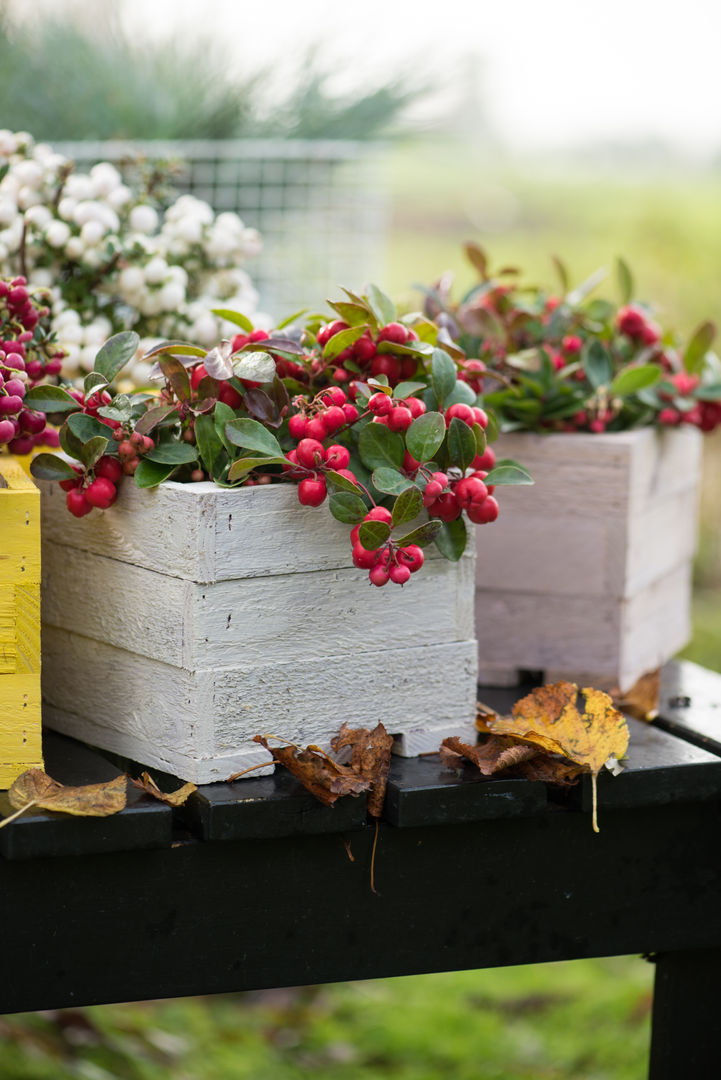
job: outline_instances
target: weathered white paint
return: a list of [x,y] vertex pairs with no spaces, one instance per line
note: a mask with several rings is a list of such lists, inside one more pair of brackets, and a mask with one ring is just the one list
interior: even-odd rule
[[343,723],[372,727],[381,719],[398,738],[396,752],[411,755],[437,749],[443,737],[456,733],[472,739],[477,665],[473,607],[474,549],[455,565],[433,555],[405,587],[374,588],[351,563],[349,529],[333,520],[326,509],[300,508],[292,485],[229,491],[207,484],[169,484],[149,493],[127,484],[116,507],[78,520],[68,515],[59,489],[43,484],[45,568],[43,598],[44,697],[46,722],[64,732],[198,784],[221,779],[268,756],[251,741],[254,734],[274,734],[301,744],[327,745]]
[[[323,651],[354,651],[360,642],[372,651],[389,642],[393,648],[466,640],[474,636],[473,585],[473,558],[463,558],[457,566],[443,559],[433,559],[404,587],[373,588],[365,574],[356,568],[294,573],[198,584],[45,541],[43,568],[43,620],[46,625],[74,631],[81,613],[83,635],[187,669],[255,663],[273,657],[315,658]],[[102,597],[113,597],[112,603],[99,602]],[[122,598],[122,610],[119,614],[116,598]]]
[[45,720],[61,731],[197,783],[217,781],[265,756],[252,741],[253,734],[276,735],[300,744],[328,744],[344,721],[352,726],[373,726],[381,720],[392,734],[405,736],[398,750],[408,755],[436,748],[447,734],[472,734],[476,685],[476,645],[474,640],[399,649],[382,645],[349,654],[330,652],[302,660],[292,657],[244,666],[187,671],[72,633],[47,627],[43,631]]
[[499,456],[516,458],[529,468],[536,483],[532,489],[504,489],[501,514],[493,529],[477,531],[476,612],[481,680],[508,683],[518,668],[543,670],[547,677],[592,678],[597,685],[619,684],[626,689],[642,674],[664,662],[687,642],[690,632],[690,568],[695,546],[701,440],[698,430],[643,430],[613,435],[505,435],[498,442]]

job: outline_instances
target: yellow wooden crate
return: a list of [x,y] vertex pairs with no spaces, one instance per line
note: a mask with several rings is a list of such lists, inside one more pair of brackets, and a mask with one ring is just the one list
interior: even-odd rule
[[40,685],[40,493],[18,462],[9,456],[0,454],[0,788],[7,788],[25,769],[35,766],[42,767]]

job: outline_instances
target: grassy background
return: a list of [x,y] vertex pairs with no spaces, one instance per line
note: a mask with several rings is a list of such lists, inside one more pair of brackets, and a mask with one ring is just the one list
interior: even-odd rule
[[[252,994],[0,1018],[0,1080],[105,1080],[111,1076],[139,1080],[286,1080],[311,1074],[325,1080],[363,1080],[381,1077],[422,1080],[451,1075],[457,1080],[520,1080],[524,1078],[591,1080],[636,1080],[646,1072],[653,968],[638,958],[615,958]],[[721,253],[721,180],[715,175],[674,170],[627,173],[567,161],[514,163],[491,151],[475,152],[447,140],[394,148],[387,164],[392,194],[392,227],[384,287],[411,307],[419,306],[412,282],[429,283],[447,268],[458,273],[459,287],[473,279],[461,256],[461,243],[471,238],[490,248],[496,265],[519,264],[540,280],[551,282],[550,253],[560,254],[577,282],[621,253],[635,270],[639,296],[656,301],[661,319],[687,334],[701,319],[718,315]],[[719,669],[721,653],[721,572],[720,565],[721,501],[718,496],[721,436],[707,440],[693,641],[686,655]]]

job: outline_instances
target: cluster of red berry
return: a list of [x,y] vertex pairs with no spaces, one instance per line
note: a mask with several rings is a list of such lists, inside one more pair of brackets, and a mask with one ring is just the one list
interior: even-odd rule
[[[390,581],[402,585],[408,581],[411,574],[420,569],[424,562],[424,551],[417,545],[412,544],[401,546],[389,539],[374,549],[364,548],[359,535],[362,522],[351,530],[352,560],[356,567],[369,570],[369,580],[374,586],[381,587]],[[377,521],[392,526],[392,514],[386,507],[376,506],[365,515],[363,522]]]
[[28,454],[38,445],[58,446],[57,431],[47,428],[45,415],[23,406],[27,390],[48,375],[58,375],[65,353],[55,345],[45,341],[35,341],[37,326],[49,317],[49,308],[34,301],[24,277],[17,277],[11,280],[0,280],[0,445],[7,444],[11,453]]
[[[413,329],[396,322],[389,322],[378,330],[375,336],[368,329],[355,342],[342,351],[334,358],[332,376],[336,382],[343,383],[355,380],[358,372],[375,377],[383,375],[387,377],[389,385],[394,386],[401,380],[410,378],[416,372],[417,358],[410,356],[395,355],[391,352],[379,352],[377,347],[383,343],[402,346],[419,338]],[[335,335],[350,329],[349,324],[342,320],[335,320],[321,327],[317,335],[317,344],[324,348]],[[352,366],[348,367],[343,366],[349,360]]]
[[118,459],[104,454],[89,471],[78,465],[72,466],[78,478],[60,481],[61,488],[66,492],[66,506],[73,515],[80,518],[91,512],[93,508],[107,509],[115,502],[118,493],[117,486],[123,475],[123,469]]

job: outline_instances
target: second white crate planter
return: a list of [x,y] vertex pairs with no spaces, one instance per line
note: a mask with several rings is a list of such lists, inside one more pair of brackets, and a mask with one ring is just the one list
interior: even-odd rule
[[228,491],[209,483],[186,485],[172,483],[144,492],[127,482],[112,509],[77,520],[66,511],[64,493],[55,485],[43,484],[43,690],[45,723],[65,733],[197,783],[219,781],[244,768],[268,760],[267,752],[251,741],[254,734],[274,734],[298,743],[327,745],[343,723],[372,727],[380,720],[397,738],[395,749],[406,757],[437,748],[447,734],[473,737],[477,652],[473,622],[474,547],[456,564],[431,556],[406,587],[371,587],[366,574],[351,565],[348,527],[333,520],[326,509],[301,508],[294,485],[277,485]]
[[491,529],[477,530],[476,608],[481,682],[513,682],[519,669],[543,670],[547,682],[562,677],[601,687],[619,685],[626,691],[643,673],[655,669],[686,644],[690,636],[691,565],[695,548],[702,437],[696,429],[644,429],[621,433],[539,435],[519,432],[502,436],[496,445],[498,456],[515,458],[531,470],[535,487],[502,489],[501,516]]

